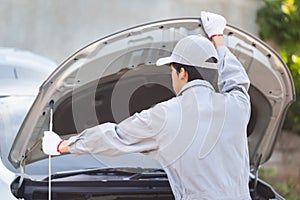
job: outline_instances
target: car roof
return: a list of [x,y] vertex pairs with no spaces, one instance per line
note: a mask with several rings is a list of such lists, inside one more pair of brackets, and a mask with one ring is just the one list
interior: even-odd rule
[[27,50],[23,50],[14,48],[6,48],[2,47],[4,48],[0,48],[0,85],[3,87],[0,87],[0,96],[23,95],[37,95],[39,86],[43,83],[48,76],[53,72],[58,65],[53,61],[47,58]]

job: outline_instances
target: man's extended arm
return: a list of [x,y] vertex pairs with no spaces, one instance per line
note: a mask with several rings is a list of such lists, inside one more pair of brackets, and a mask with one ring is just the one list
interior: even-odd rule
[[64,140],[55,133],[50,131],[46,131],[42,143],[44,153],[51,155],[57,155],[65,153],[84,154],[97,154],[101,153],[102,155],[115,156],[130,153],[135,153],[140,152],[145,153],[149,153],[157,148],[157,145],[155,141],[155,136],[160,130],[164,126],[165,114],[163,107],[163,104],[160,104],[136,114],[124,120],[120,124],[110,123],[105,123],[82,131],[81,133],[69,138],[68,140]]

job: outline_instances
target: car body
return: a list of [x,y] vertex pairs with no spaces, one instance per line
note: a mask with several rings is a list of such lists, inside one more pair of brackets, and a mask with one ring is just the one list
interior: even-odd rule
[[0,164],[0,193],[2,199],[17,199],[12,194],[10,188],[10,184],[16,177],[16,173],[8,169],[7,166],[12,165],[8,162],[7,158],[9,151],[20,126],[38,93],[39,87],[54,70],[57,66],[57,64],[49,59],[29,51],[12,48],[0,48],[0,135],[1,139],[0,148],[1,157]]
[[[48,78],[40,88],[39,94],[21,126],[10,151],[8,159],[13,167],[9,170],[22,172],[13,182],[11,187],[15,197],[29,199],[46,199],[49,194],[47,188],[51,188],[51,196],[56,199],[174,199],[166,176],[159,163],[143,154],[133,154],[111,158],[97,155],[83,155],[79,156],[67,155],[54,156],[50,159],[41,151],[41,143],[44,131],[52,129],[63,138],[67,138],[73,134],[98,124],[106,122],[119,122],[133,114],[174,96],[171,83],[170,72],[167,66],[156,68],[155,63],[158,58],[170,55],[176,43],[182,38],[188,35],[197,34],[205,35],[199,19],[190,17],[164,20],[141,25],[121,31],[98,40],[88,45],[77,52],[60,65]],[[295,99],[295,91],[293,81],[288,68],[278,54],[263,42],[251,35],[231,25],[226,25],[224,36],[226,45],[238,58],[245,68],[251,81],[249,93],[251,98],[252,112],[247,132],[248,138],[251,174],[249,185],[251,194],[253,199],[283,199],[273,188],[258,178],[258,168],[270,158],[288,108]],[[216,87],[217,73],[204,70],[200,73]],[[48,173],[51,173],[51,181],[49,185]],[[51,160],[52,165],[49,171],[48,164]],[[54,102],[54,107],[51,112],[51,108]]]

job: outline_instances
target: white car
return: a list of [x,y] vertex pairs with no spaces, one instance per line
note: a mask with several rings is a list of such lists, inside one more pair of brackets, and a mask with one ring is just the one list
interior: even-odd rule
[[[48,158],[41,149],[41,139],[45,130],[52,129],[63,137],[68,137],[72,134],[104,122],[118,122],[135,113],[174,96],[172,89],[170,74],[168,67],[156,67],[155,63],[158,58],[170,55],[176,43],[182,38],[188,35],[197,34],[205,35],[200,22],[198,18],[179,18],[150,23],[138,26],[107,36],[88,45],[77,52],[56,69],[41,86],[39,93],[32,107],[28,113],[11,147],[8,159],[11,164],[10,170],[23,172],[12,182],[11,189],[15,197],[29,199],[47,199],[50,195],[54,199],[174,199],[166,175],[159,164],[154,160],[141,154],[134,154],[112,158],[92,155],[74,156],[69,154]],[[227,25],[225,31],[225,41],[227,45],[243,64],[251,80],[250,94],[252,103],[252,114],[248,129],[249,152],[251,169],[249,187],[253,199],[283,199],[273,188],[258,178],[258,168],[270,158],[277,138],[280,133],[287,109],[295,99],[295,90],[290,71],[279,55],[264,43],[251,35],[233,26]],[[201,74],[215,86],[217,75],[204,70]],[[52,168],[48,169],[48,162],[51,163]]]
[[9,200],[10,199],[17,199],[11,192],[10,186],[12,181],[16,178],[18,171],[14,169],[12,171],[11,163],[9,163],[7,157],[12,144],[20,126],[32,104],[38,93],[39,87],[54,70],[57,66],[57,64],[46,58],[38,55],[31,52],[12,48],[0,48],[0,136],[1,140],[0,145],[1,160],[0,161],[0,189],[1,199]]

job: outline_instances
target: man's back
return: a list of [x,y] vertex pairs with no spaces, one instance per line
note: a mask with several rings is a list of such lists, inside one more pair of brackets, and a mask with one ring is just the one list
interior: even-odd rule
[[242,199],[248,199],[248,190],[249,164],[246,131],[249,116],[250,108],[247,102],[242,101],[234,95],[216,93],[212,87],[208,82],[201,80],[197,80],[189,83],[183,88],[182,92],[179,96],[156,106],[163,107],[166,122],[160,134],[157,135],[157,140],[160,145],[156,157],[164,166],[171,184],[172,188],[177,199],[211,199],[239,197]]

